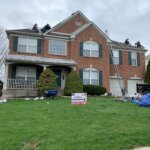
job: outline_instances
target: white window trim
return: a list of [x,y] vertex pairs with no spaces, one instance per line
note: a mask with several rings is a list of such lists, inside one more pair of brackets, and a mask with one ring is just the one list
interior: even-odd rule
[[[24,77],[26,81],[28,77],[34,77],[36,81],[36,67],[31,67],[21,66],[17,66],[16,71],[16,79],[17,77],[18,76],[20,76],[20,75],[17,75],[17,69],[19,68],[23,68],[21,67],[25,68],[25,74],[22,76],[20,77]],[[31,70],[31,68],[35,70],[35,76],[28,76],[27,68],[28,70],[30,68]]]
[[[138,66],[137,59],[137,53],[135,52],[131,52],[131,65],[134,66]],[[134,65],[132,62],[132,60],[136,60],[136,64]],[[136,54],[136,58],[133,58],[132,54],[133,56],[133,53]]]
[[[86,50],[85,48],[84,50],[84,44],[90,43],[97,44],[98,48],[98,50],[95,50],[91,49],[87,50],[87,51],[90,51],[90,55],[88,56],[84,56],[84,53],[83,56],[86,57],[91,57],[98,58],[99,56],[99,44],[97,42],[93,41],[86,41],[84,42],[83,43],[83,51],[86,51]],[[97,51],[98,53],[98,55],[96,56],[91,56],[92,51]]]
[[[83,69],[83,73],[85,71],[90,71],[90,80],[89,78],[90,82],[90,85],[93,85],[91,84],[92,82],[92,77],[91,79],[92,74],[91,76],[92,72],[92,71],[96,71],[98,74],[98,81],[97,85],[99,85],[99,70],[98,70],[94,68],[87,68]],[[83,75],[83,79],[84,81],[84,77]]]
[[[114,66],[115,65],[119,65],[120,58],[119,57],[119,50],[113,50],[112,52],[113,54],[112,56],[113,60],[112,58],[113,61]],[[114,52],[118,52],[118,57],[114,57]],[[114,63],[114,60],[115,58],[119,60],[118,61],[117,63]]]
[[[54,55],[66,56],[67,54],[67,41],[66,40],[58,39],[49,39],[49,42],[48,53]],[[50,43],[51,41],[51,40],[55,41],[53,40],[58,41],[63,41],[65,44],[65,54],[59,54],[51,52],[50,53],[51,45]]]
[[[25,37],[18,37],[18,43],[17,48],[17,52],[26,53],[30,53],[37,54],[37,49],[38,49],[37,45],[38,43],[37,39]],[[27,46],[26,51],[24,52],[19,51],[19,39],[26,39],[26,45],[24,46]],[[30,38],[32,40],[36,40],[36,52],[30,52],[29,49],[29,42]],[[31,45],[30,44],[30,46],[31,46]]]

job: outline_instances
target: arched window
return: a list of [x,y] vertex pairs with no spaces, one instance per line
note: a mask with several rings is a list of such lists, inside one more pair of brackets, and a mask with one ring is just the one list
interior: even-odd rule
[[97,69],[91,68],[85,68],[87,69],[83,69],[83,84],[85,85],[89,84],[94,85],[99,85],[99,71]]
[[93,41],[85,41],[83,44],[83,56],[94,57],[99,57],[99,44]]

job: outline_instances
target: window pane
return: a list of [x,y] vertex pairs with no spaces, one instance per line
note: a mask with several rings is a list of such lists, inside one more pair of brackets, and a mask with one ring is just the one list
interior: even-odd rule
[[49,47],[49,52],[53,54],[62,55],[66,55],[66,42],[64,41],[54,40],[50,40],[49,44],[50,42]]
[[119,57],[119,51],[113,51],[113,57]]
[[92,41],[87,41],[83,43],[83,56],[85,56],[98,57],[99,55],[99,48],[97,43]]
[[83,79],[83,84],[85,85],[90,84],[90,79]]
[[113,64],[118,65],[119,63],[119,51],[115,51],[117,50],[111,52],[113,52]]
[[28,67],[18,66],[16,70],[16,78],[19,79],[24,79],[26,80],[31,79],[29,80],[33,79],[31,80],[36,80],[36,68],[32,67]]
[[27,52],[27,45],[18,45],[18,52]]
[[21,77],[25,77],[26,73],[26,67],[19,67],[19,65],[16,69],[16,76]]
[[131,58],[133,59],[137,59],[137,53],[133,52],[131,54]]
[[18,41],[18,45],[27,45],[27,39],[25,38],[19,38]]
[[28,52],[31,53],[37,53],[37,46],[28,46]]
[[99,52],[94,50],[91,51],[91,56],[96,57],[99,55]]
[[86,70],[84,70],[83,73],[83,84],[88,85],[86,84],[90,84],[90,71]]
[[99,79],[91,79],[91,84],[94,85],[99,85],[98,80]]
[[18,41],[18,52],[24,52],[33,53],[37,53],[37,39],[33,39],[23,38],[19,38]]
[[36,77],[36,69],[32,67],[28,67],[27,70],[27,77]]
[[27,39],[25,38],[19,38],[18,41],[18,52],[26,52],[27,50]]
[[133,66],[137,66],[137,53],[136,52],[132,52],[131,55],[131,61]]
[[28,45],[37,46],[37,40],[35,39],[28,39]]
[[83,50],[83,56],[90,56],[90,50]]
[[99,72],[98,71],[94,69],[95,70],[91,69],[85,69],[83,72],[83,84],[87,85],[85,84],[99,85]]
[[98,79],[98,72],[96,71],[91,71],[91,79]]
[[119,63],[119,58],[117,57],[113,57],[113,64],[118,65]]
[[37,53],[37,40],[35,39],[28,39],[28,52],[31,53]]
[[137,66],[137,60],[136,59],[132,59],[132,64],[133,66]]

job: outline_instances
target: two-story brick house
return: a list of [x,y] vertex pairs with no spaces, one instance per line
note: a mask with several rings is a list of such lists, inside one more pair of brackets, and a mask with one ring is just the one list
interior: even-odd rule
[[36,87],[36,82],[39,78],[42,71],[48,67],[53,70],[57,77],[57,82],[59,89],[63,91],[65,86],[66,78],[69,73],[72,69],[76,70],[80,76],[84,84],[91,84],[100,85],[106,87],[107,91],[113,94],[118,95],[120,94],[120,84],[118,84],[118,78],[116,74],[116,71],[111,63],[110,54],[110,42],[112,43],[111,45],[113,53],[113,61],[118,67],[119,72],[120,76],[119,80],[123,83],[129,93],[134,91],[132,88],[135,86],[136,82],[143,82],[144,72],[144,54],[146,50],[132,46],[127,46],[122,43],[115,42],[110,40],[106,35],[97,25],[86,18],[86,16],[79,11],[77,11],[69,17],[52,28],[44,33],[36,31],[30,29],[12,30],[7,31],[9,37],[10,45],[10,50],[9,54],[6,59],[5,79],[4,86],[3,94],[9,96],[18,96],[35,95],[37,94]]

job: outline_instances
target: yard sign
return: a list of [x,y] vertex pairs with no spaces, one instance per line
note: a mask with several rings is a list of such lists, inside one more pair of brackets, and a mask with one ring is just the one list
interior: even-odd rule
[[86,104],[87,102],[87,93],[72,93],[71,100],[72,105],[73,104],[78,104],[76,105],[81,104]]

